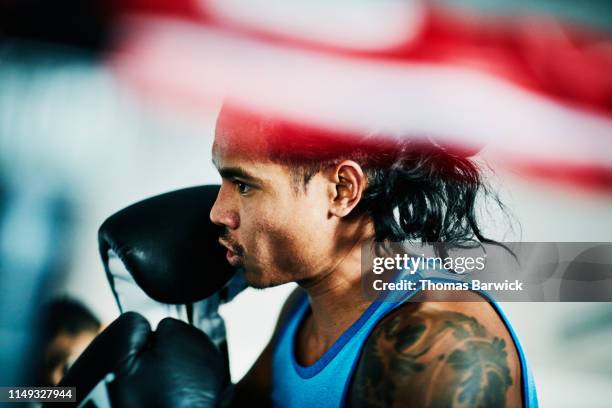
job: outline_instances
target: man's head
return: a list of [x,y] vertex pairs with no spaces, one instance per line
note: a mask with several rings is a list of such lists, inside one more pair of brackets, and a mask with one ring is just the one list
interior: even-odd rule
[[42,386],[56,385],[73,363],[100,331],[101,325],[98,319],[86,308],[79,302],[69,299],[57,299],[45,305],[41,316],[41,340],[42,366],[40,370],[38,383]]
[[354,245],[357,232],[362,234],[365,226],[362,218],[353,216],[368,182],[362,168],[357,162],[347,159],[328,162],[318,157],[313,161],[300,162],[283,156],[286,151],[279,137],[286,133],[282,123],[271,119],[225,108],[218,119],[213,152],[213,160],[223,179],[218,198],[211,212],[212,221],[225,227],[226,232],[221,238],[223,243],[230,248],[229,254],[230,262],[244,265],[247,279],[255,287],[266,287],[293,281],[305,281],[332,271]]
[[231,263],[244,265],[248,282],[255,287],[272,286],[288,282],[313,280],[332,272],[356,246],[368,239],[389,240],[417,239],[424,242],[451,241],[480,235],[474,219],[474,199],[481,185],[477,169],[468,159],[457,156],[431,143],[381,135],[340,133],[247,112],[225,106],[218,119],[212,158],[224,181],[211,213],[211,221],[226,228],[220,241],[229,248],[228,259]]

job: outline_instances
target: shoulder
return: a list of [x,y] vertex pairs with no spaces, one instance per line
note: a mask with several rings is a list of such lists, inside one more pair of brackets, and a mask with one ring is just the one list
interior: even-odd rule
[[479,406],[512,407],[521,405],[520,361],[508,330],[491,305],[483,301],[478,301],[479,295],[473,294],[476,298],[463,302],[443,302],[440,294],[422,293],[418,302],[409,302],[401,306],[380,321],[365,343],[351,386],[349,397],[351,407],[396,406],[449,406],[468,407]]

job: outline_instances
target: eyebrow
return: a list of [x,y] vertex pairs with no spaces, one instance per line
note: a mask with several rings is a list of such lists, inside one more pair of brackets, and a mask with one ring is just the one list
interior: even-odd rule
[[218,171],[222,178],[231,179],[238,178],[243,180],[252,182],[257,183],[261,183],[262,181],[261,179],[253,175],[246,170],[242,168],[237,166],[227,167],[218,168]]

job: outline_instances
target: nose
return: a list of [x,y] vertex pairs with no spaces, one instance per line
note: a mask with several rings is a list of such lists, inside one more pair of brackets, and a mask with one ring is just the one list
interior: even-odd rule
[[226,227],[229,229],[237,229],[239,225],[239,217],[232,200],[228,193],[227,189],[222,185],[210,212],[210,220],[215,224],[219,226]]

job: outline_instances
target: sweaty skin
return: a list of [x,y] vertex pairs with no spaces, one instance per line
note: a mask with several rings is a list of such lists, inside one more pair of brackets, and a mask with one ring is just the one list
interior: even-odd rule
[[[303,365],[309,365],[318,360],[361,315],[371,303],[361,293],[361,246],[374,237],[373,224],[367,216],[355,215],[355,209],[368,183],[361,166],[350,160],[343,160],[315,174],[305,187],[296,188],[295,179],[287,166],[273,162],[267,155],[266,135],[274,126],[264,119],[245,118],[235,112],[224,110],[218,119],[213,150],[213,161],[222,177],[222,185],[210,215],[212,221],[226,229],[220,241],[228,250],[228,261],[235,265],[243,264],[247,281],[253,286],[261,288],[297,281],[299,287],[287,300],[277,323],[278,330],[302,291],[308,296],[311,310],[298,332],[296,343],[296,358]],[[487,302],[443,302],[445,294],[421,292],[415,302],[404,305],[381,321],[366,343],[352,382],[348,403],[357,407],[382,407],[391,406],[414,407],[521,406],[519,360],[508,330]],[[271,356],[274,336],[252,368],[236,387],[235,407],[247,404],[271,405]]]

